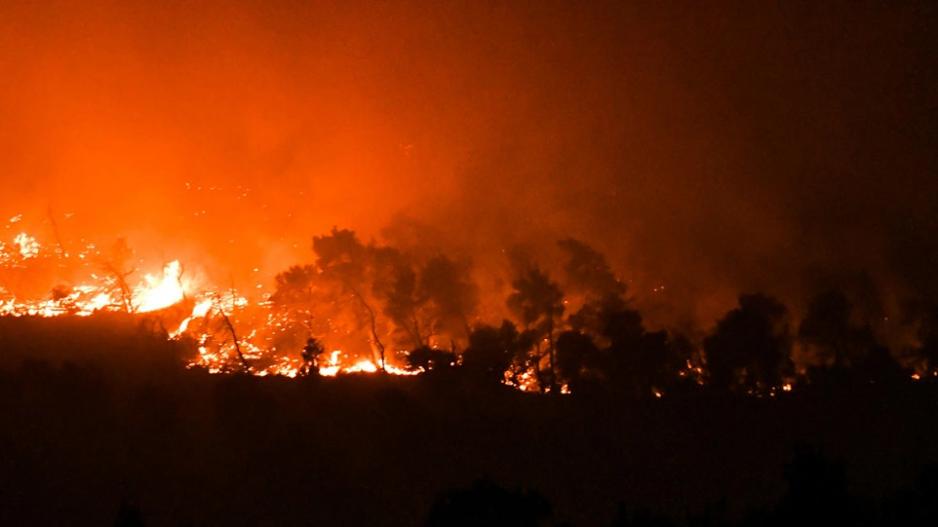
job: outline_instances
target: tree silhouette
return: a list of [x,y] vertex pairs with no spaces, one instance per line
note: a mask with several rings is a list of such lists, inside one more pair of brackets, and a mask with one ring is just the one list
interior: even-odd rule
[[812,352],[815,363],[808,368],[808,378],[813,383],[823,385],[848,382],[868,383],[873,382],[893,382],[905,377],[905,373],[886,348],[878,344],[869,324],[858,324],[853,322],[853,306],[840,290],[829,290],[816,295],[809,304],[807,313],[799,328],[798,337],[805,347]]
[[303,364],[299,373],[304,376],[308,376],[314,374],[318,374],[319,368],[318,359],[326,351],[322,345],[317,339],[310,337],[308,340],[301,353]]
[[478,306],[478,288],[471,278],[469,264],[451,259],[444,255],[438,255],[429,259],[421,270],[418,289],[420,296],[427,298],[433,333],[447,335],[454,341],[460,333],[466,339],[470,333],[469,320],[475,313]]
[[932,307],[921,318],[917,332],[917,336],[920,344],[917,350],[918,357],[926,374],[933,374],[938,373],[938,308]]
[[573,330],[561,332],[556,341],[557,368],[560,381],[566,383],[574,394],[589,389],[597,383],[599,374],[602,370],[601,363],[603,358],[599,349],[589,335]]
[[[893,356],[888,347],[878,344],[874,342],[865,355],[858,360],[850,369],[851,378],[856,382],[871,384],[877,384],[887,386],[899,384],[908,380],[910,373]],[[874,337],[870,336],[871,342]]]
[[604,360],[589,366],[604,370],[599,376],[608,379],[616,390],[630,389],[647,396],[647,391],[642,387],[646,382],[642,379],[643,371],[639,362],[644,331],[640,314],[627,306],[626,302],[620,295],[612,293],[587,302],[575,313],[569,317],[570,326],[576,331],[590,334],[605,347]]
[[278,305],[288,306],[297,305],[307,305],[313,300],[315,285],[315,281],[319,273],[313,265],[295,265],[276,275],[275,280],[276,290],[271,296],[271,301]]
[[625,300],[617,294],[607,294],[600,298],[587,302],[575,313],[569,317],[571,328],[590,333],[596,336],[615,350],[635,350],[640,343],[641,337],[645,330],[640,312],[630,308]]
[[431,348],[428,346],[423,346],[410,351],[406,358],[408,369],[412,371],[421,371],[426,372],[435,371],[455,365],[456,359],[455,353],[449,351]]
[[369,269],[369,251],[357,238],[352,230],[332,228],[331,234],[313,237],[313,249],[317,256],[316,263],[324,278],[338,283],[344,292],[351,295],[363,310],[368,322],[372,343],[378,354],[380,369],[385,370],[385,347],[379,336],[376,310],[365,296],[366,273]]
[[505,319],[499,328],[486,325],[479,326],[472,331],[469,336],[469,345],[463,353],[462,358],[462,365],[464,369],[471,377],[487,383],[501,383],[504,379],[505,373],[517,358],[524,355],[530,350],[532,344],[529,333],[519,333],[515,325]]
[[684,351],[675,346],[667,331],[646,332],[642,336],[636,359],[636,380],[635,384],[640,393],[647,395],[656,390],[659,394],[665,386],[672,384],[677,377],[677,373],[683,364],[678,351]]
[[113,288],[117,289],[125,312],[134,313],[137,307],[133,305],[133,293],[127,279],[136,272],[136,268],[132,267],[133,252],[130,248],[125,238],[119,238],[111,246],[103,257],[101,263],[102,268],[108,273],[113,281]]
[[613,338],[610,348],[610,374],[617,383],[630,390],[636,396],[647,397],[654,393],[659,394],[679,381],[679,372],[685,368],[694,350],[684,337],[672,335],[663,330],[652,332],[644,331],[637,333],[641,326],[641,319],[631,310],[622,312],[611,320]]
[[739,296],[739,307],[732,310],[719,321],[713,334],[704,339],[704,348],[712,385],[725,388],[741,387],[748,390],[768,390],[781,384],[783,374],[788,374],[792,368],[790,356],[791,340],[789,333],[786,307],[773,298],[760,294],[748,294]]
[[543,338],[548,341],[549,372],[547,385],[553,393],[557,391],[556,380],[554,335],[556,320],[564,314],[563,294],[558,285],[536,266],[531,265],[512,281],[513,291],[508,298],[507,304],[512,313],[520,320],[527,331],[531,331],[538,339],[531,362],[543,390],[544,384],[541,377],[540,359],[541,361],[539,341]]
[[[311,264],[301,266],[293,266],[275,276],[276,289],[270,298],[272,309],[283,321],[278,327],[274,337],[273,345],[280,349],[296,349],[301,347],[306,339],[317,333],[328,331],[328,327],[323,327],[322,321],[316,328],[317,310],[321,310],[328,303],[323,301],[319,292],[323,285],[318,270]],[[318,317],[323,320],[328,317]]]
[[809,304],[807,312],[799,327],[798,338],[804,344],[814,349],[815,360],[823,367],[843,368],[849,364],[850,349],[853,338],[853,332],[850,322],[850,313],[851,307],[845,295],[840,290],[829,290],[816,295]]
[[635,396],[646,397],[650,395],[654,386],[660,389],[674,384],[678,379],[678,372],[684,369],[693,352],[693,346],[684,338],[674,338],[665,331],[647,332],[644,327],[642,318],[639,312],[628,307],[627,303],[618,293],[608,293],[604,296],[587,301],[578,311],[569,317],[569,323],[575,332],[590,334],[604,348],[599,360],[595,360],[586,367],[593,370],[593,377],[607,379],[615,389],[631,391]]
[[430,298],[419,289],[417,274],[410,262],[396,249],[385,247],[373,248],[375,270],[372,288],[374,295],[383,304],[382,311],[405,336],[402,340],[405,344],[409,343],[414,348],[426,346],[430,331],[422,321],[423,317],[422,308]]
[[616,278],[604,255],[583,242],[572,238],[568,238],[557,242],[566,257],[566,261],[564,265],[565,285],[569,292],[585,295],[592,298],[601,298],[608,295],[621,296],[627,291],[625,285]]

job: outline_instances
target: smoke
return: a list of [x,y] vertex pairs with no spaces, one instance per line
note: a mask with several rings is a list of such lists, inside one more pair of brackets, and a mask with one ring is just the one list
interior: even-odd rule
[[485,266],[504,265],[505,252],[522,242],[549,256],[559,238],[581,239],[605,253],[649,321],[705,326],[733,305],[739,291],[765,291],[798,305],[821,283],[868,275],[886,299],[936,290],[936,183],[935,7],[914,2],[899,6],[731,5],[687,7],[561,2],[310,5],[286,1],[223,3],[5,3],[0,9],[0,175],[4,184],[0,212],[21,214],[51,241],[51,216],[66,243],[123,237],[143,256],[196,261],[212,279],[252,287],[294,263],[311,262],[310,237],[339,224],[370,238],[409,236],[412,246],[434,246]]

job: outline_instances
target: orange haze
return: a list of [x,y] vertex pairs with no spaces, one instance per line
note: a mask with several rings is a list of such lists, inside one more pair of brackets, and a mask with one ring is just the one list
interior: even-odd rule
[[335,225],[356,229],[367,239],[404,216],[435,227],[442,244],[488,262],[517,241],[541,244],[567,235],[582,238],[606,252],[652,316],[707,323],[731,305],[738,290],[762,289],[791,299],[806,274],[871,272],[890,281],[896,268],[886,255],[892,225],[904,207],[931,208],[930,193],[915,189],[934,173],[934,140],[915,131],[929,122],[916,111],[933,96],[907,90],[912,75],[931,76],[935,68],[927,38],[933,34],[934,11],[923,8],[824,8],[758,5],[687,10],[630,3],[488,2],[19,2],[0,5],[0,215],[24,214],[23,224],[51,240],[50,209],[65,243],[126,237],[137,253],[153,259],[195,261],[213,279],[253,287],[290,264],[310,259],[309,238]]

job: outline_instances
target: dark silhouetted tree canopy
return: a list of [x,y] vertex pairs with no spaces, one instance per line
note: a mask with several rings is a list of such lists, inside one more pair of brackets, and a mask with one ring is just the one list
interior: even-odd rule
[[563,332],[558,336],[556,344],[557,350],[557,367],[560,381],[567,384],[574,393],[586,388],[588,384],[593,384],[601,374],[603,367],[603,357],[599,349],[589,335],[576,331],[571,330]]
[[564,265],[565,285],[573,293],[578,293],[597,298],[609,295],[621,296],[625,294],[626,286],[616,278],[604,255],[583,242],[569,237],[557,243],[566,256],[566,261]]
[[739,307],[731,311],[718,322],[715,332],[704,340],[704,347],[712,385],[719,387],[741,386],[747,389],[763,390],[778,386],[782,383],[782,375],[792,371],[790,356],[791,343],[785,306],[775,299],[761,294],[749,294],[739,296]]
[[917,353],[922,364],[923,369],[930,375],[934,372],[938,372],[938,308],[931,307],[920,320],[917,332],[919,343]]
[[468,262],[460,262],[443,255],[438,255],[429,259],[424,265],[421,272],[418,289],[421,296],[428,299],[432,323],[432,331],[437,334],[457,335],[462,332],[468,338],[470,317],[474,315],[478,307],[479,297],[478,287],[472,279]]
[[381,304],[383,314],[391,320],[399,333],[403,333],[404,338],[396,338],[399,343],[416,347],[424,346],[429,335],[423,324],[421,310],[429,298],[418,289],[418,279],[416,271],[404,255],[395,249],[385,247],[373,248],[375,272],[371,291]]
[[379,335],[377,313],[372,303],[366,295],[366,273],[372,271],[369,250],[358,239],[353,231],[345,229],[340,230],[334,227],[329,235],[313,237],[313,249],[317,257],[316,262],[324,278],[340,285],[343,293],[352,296],[364,313],[371,336],[371,342],[378,354],[378,362],[381,369],[385,368],[385,346]]
[[303,364],[301,371],[300,370],[301,375],[305,375],[318,374],[319,363],[318,362],[319,358],[325,351],[323,346],[316,338],[309,338],[301,353]]
[[546,381],[542,378],[540,346],[535,346],[533,350],[534,354],[529,360],[529,364],[534,370],[542,389],[546,386],[556,393],[556,364],[554,340],[555,327],[558,318],[563,315],[564,307],[563,302],[564,296],[558,285],[544,272],[536,266],[531,266],[522,271],[512,282],[513,291],[508,298],[507,306],[521,322],[525,330],[532,333],[537,339],[535,343],[546,337],[548,343],[548,354],[549,370]]
[[410,351],[407,356],[407,365],[409,370],[428,372],[454,366],[457,359],[455,353],[449,351],[432,348],[425,346],[421,346]]
[[276,289],[270,300],[277,306],[292,306],[298,304],[307,304],[312,301],[316,280],[319,273],[313,265],[304,265],[302,266],[292,266],[287,270],[276,275],[275,279]]
[[474,378],[490,383],[499,383],[503,381],[505,373],[517,358],[527,353],[533,343],[527,333],[519,333],[514,324],[507,320],[499,327],[484,325],[474,328],[469,337],[469,345],[463,354],[463,367]]
[[563,315],[563,293],[557,284],[551,280],[547,274],[537,267],[531,267],[523,272],[512,281],[513,292],[508,297],[507,304],[509,308],[525,328],[532,327],[541,328],[545,333],[547,327],[553,324],[554,319]]

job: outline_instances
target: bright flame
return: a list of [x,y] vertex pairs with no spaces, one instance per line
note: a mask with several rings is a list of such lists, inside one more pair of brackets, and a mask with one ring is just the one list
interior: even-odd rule
[[[365,373],[375,373],[379,371],[379,367],[373,362],[367,359],[360,360],[350,366],[344,367],[341,364],[341,350],[335,350],[330,353],[329,360],[319,367],[319,375],[324,376],[333,377],[342,374]],[[385,364],[385,371],[392,375],[417,375],[421,372],[408,370],[389,364]]]
[[[138,314],[154,312],[177,305],[190,295],[196,300],[191,311],[168,336],[173,340],[187,334],[198,342],[198,357],[188,366],[202,367],[213,374],[237,370],[260,376],[271,375],[297,377],[304,367],[298,350],[278,350],[263,328],[279,328],[279,318],[269,311],[269,302],[252,302],[233,291],[195,290],[190,282],[182,280],[183,267],[176,259],[165,265],[160,273],[146,274],[137,285],[130,284],[129,297],[116,276],[91,274],[89,283],[59,286],[48,299],[22,299],[5,290],[0,290],[0,316],[32,316],[53,317],[65,315],[88,316],[100,311],[131,311]],[[74,253],[75,258],[62,251],[44,251],[38,240],[25,232],[18,234],[10,245],[0,244],[0,268],[24,268],[24,260],[41,261],[58,258],[60,266],[77,263],[87,269],[102,258],[100,251],[90,242]],[[331,376],[347,373],[374,373],[380,370],[374,361],[365,359],[356,362],[336,349],[319,368],[320,375]],[[384,371],[394,375],[414,375],[418,372],[387,364]],[[200,319],[207,321],[196,330],[193,322]],[[244,333],[240,332],[246,326],[252,329]]]
[[170,338],[176,338],[186,332],[192,320],[205,317],[213,306],[213,301],[210,299],[205,299],[198,302],[194,307],[190,316],[183,320],[176,331],[170,333]]
[[178,260],[171,262],[164,267],[162,276],[144,275],[145,283],[138,287],[134,295],[134,305],[138,306],[136,311],[143,313],[154,311],[166,308],[181,302],[185,296],[185,290],[181,282],[182,269],[180,264]]
[[17,235],[14,239],[14,243],[19,246],[19,251],[21,256],[24,260],[37,257],[41,247],[38,241],[33,237],[24,232]]
[[358,372],[373,373],[379,370],[370,360],[362,360],[343,370],[346,373],[360,373]]
[[327,376],[336,376],[340,369],[340,360],[341,350],[333,350],[330,355],[330,360],[328,361],[326,366],[320,366],[319,371],[320,375]]

